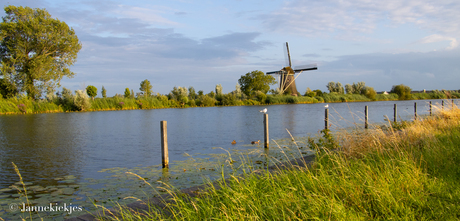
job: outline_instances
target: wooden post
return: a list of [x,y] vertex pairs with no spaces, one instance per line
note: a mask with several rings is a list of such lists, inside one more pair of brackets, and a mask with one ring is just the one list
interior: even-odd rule
[[365,129],[368,129],[368,106],[365,106]]
[[429,108],[430,116],[432,116],[432,103],[430,100],[429,104]]
[[442,100],[442,111],[444,107],[444,100]]
[[418,103],[414,102],[414,120],[417,120],[417,104]]
[[397,104],[394,104],[394,122],[397,122]]
[[325,129],[329,129],[328,125],[329,123],[329,117],[328,119],[329,111],[327,107],[325,110]]
[[264,146],[265,148],[269,148],[269,127],[268,118],[268,114],[265,113],[264,116]]
[[162,167],[165,168],[169,168],[169,157],[168,150],[167,131],[167,121],[162,121],[160,122],[161,128],[161,138],[162,156]]

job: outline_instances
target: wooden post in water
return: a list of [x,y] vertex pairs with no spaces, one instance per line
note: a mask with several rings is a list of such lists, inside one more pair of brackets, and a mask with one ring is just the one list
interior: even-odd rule
[[394,104],[394,122],[397,122],[397,104]]
[[417,120],[417,104],[418,103],[414,102],[414,120]]
[[161,128],[161,138],[162,156],[162,167],[165,168],[169,168],[169,157],[168,150],[167,131],[167,121],[162,121],[160,122]]
[[368,129],[368,107],[366,104],[365,109],[365,129]]
[[328,117],[329,113],[329,109],[327,107],[325,110],[325,129],[328,129],[329,128],[328,123],[329,125],[329,118]]
[[268,118],[268,114],[265,113],[264,116],[264,146],[265,148],[269,148],[269,127]]
[[432,103],[430,100],[429,104],[429,108],[430,116],[432,116]]
[[442,100],[442,111],[444,107],[444,100]]

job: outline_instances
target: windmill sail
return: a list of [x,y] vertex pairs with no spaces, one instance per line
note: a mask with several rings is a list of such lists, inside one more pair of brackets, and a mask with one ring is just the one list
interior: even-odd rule
[[[287,41],[284,47],[284,51],[286,62],[286,66],[282,69],[278,71],[267,72],[266,74],[279,74],[280,76],[279,81],[280,85],[279,87],[280,93],[285,93],[296,96],[298,95],[298,90],[297,92],[295,81],[302,71],[317,70],[317,66],[316,64],[297,66],[293,69],[291,68],[292,66],[289,49],[289,48]],[[295,73],[300,73],[295,78]]]

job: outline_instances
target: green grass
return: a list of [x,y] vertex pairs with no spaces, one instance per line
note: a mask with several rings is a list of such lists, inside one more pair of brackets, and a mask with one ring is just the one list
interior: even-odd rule
[[460,137],[460,110],[442,110],[436,117],[414,122],[400,130],[374,128],[370,130],[346,132],[342,131],[335,135],[341,146],[341,151],[318,151],[316,160],[309,169],[303,168],[280,170],[276,173],[264,171],[260,174],[248,173],[240,177],[231,177],[228,182],[219,182],[220,188],[211,188],[200,196],[193,198],[168,190],[173,198],[173,202],[169,202],[164,210],[168,215],[156,212],[155,207],[151,205],[147,216],[122,208],[122,217],[110,219],[135,220],[153,219],[158,220],[281,220],[454,220],[460,219]]

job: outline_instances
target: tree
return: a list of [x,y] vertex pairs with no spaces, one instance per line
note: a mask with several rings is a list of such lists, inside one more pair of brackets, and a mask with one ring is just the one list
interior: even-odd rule
[[345,85],[345,90],[347,94],[353,94],[354,93],[354,89],[353,89],[352,85],[348,84]]
[[407,100],[411,98],[411,91],[412,89],[410,87],[403,84],[399,84],[401,85],[393,85],[391,91],[391,93],[396,93],[398,96],[400,100]]
[[16,87],[21,92],[26,92],[29,97],[36,99],[49,87],[53,88],[59,85],[60,80],[64,77],[73,77],[75,73],[71,72],[69,68],[76,61],[77,55],[82,46],[74,32],[66,23],[53,18],[45,9],[35,9],[20,6],[18,7],[10,5],[4,8],[6,15],[0,25],[0,57],[1,61],[0,74],[5,79]]
[[5,79],[0,79],[0,95],[5,98],[9,98],[14,96],[19,93],[15,85],[13,84],[12,84]]
[[103,98],[104,98],[108,97],[106,95],[106,90],[104,86],[102,86],[101,93]]
[[262,91],[265,95],[269,90],[271,85],[275,84],[276,82],[275,78],[270,75],[266,75],[261,71],[256,70],[243,75],[237,82],[241,85],[241,89],[243,93],[249,96],[257,91]]
[[328,89],[330,93],[335,92],[339,94],[344,94],[344,89],[341,83],[339,82],[335,83],[333,82],[329,82],[326,86]]
[[152,92],[152,88],[153,88],[150,82],[151,81],[145,80],[140,83],[140,91],[142,91],[145,97],[146,97],[150,96]]
[[90,98],[91,97],[94,101],[94,97],[97,96],[97,88],[94,86],[90,85],[86,87],[86,92]]
[[376,92],[373,87],[371,87],[365,86],[362,90],[362,95],[364,95],[370,99],[375,100],[377,92],[376,94]]
[[129,98],[131,94],[131,93],[129,88],[125,88],[124,95],[125,98]]
[[359,82],[355,84],[354,82],[352,86],[353,90],[353,93],[356,94],[364,94],[365,92],[365,82]]
[[194,100],[195,98],[196,100],[197,95],[193,86],[191,86],[187,89],[189,90],[189,95],[190,99]]

